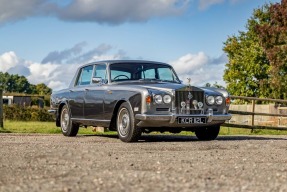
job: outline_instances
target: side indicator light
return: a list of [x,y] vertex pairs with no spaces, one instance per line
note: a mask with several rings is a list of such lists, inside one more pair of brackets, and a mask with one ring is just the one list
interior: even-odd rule
[[231,101],[230,97],[227,97],[226,100],[226,106],[229,106],[231,102]]

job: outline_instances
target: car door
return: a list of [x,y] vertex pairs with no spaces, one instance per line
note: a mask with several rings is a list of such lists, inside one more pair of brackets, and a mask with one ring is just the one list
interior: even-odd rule
[[69,105],[71,113],[73,119],[83,119],[84,117],[84,98],[86,89],[91,83],[92,76],[93,72],[93,65],[88,65],[90,66],[86,66],[79,70],[79,73],[77,79],[73,88],[70,88],[70,96]]
[[91,85],[85,88],[84,110],[84,112],[85,119],[96,121],[104,121],[103,112],[104,114],[104,90],[106,86],[107,80],[106,68],[106,64],[96,64],[94,68]]

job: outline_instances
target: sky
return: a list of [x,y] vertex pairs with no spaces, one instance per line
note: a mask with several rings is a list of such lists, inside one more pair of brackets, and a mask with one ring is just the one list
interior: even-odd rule
[[253,10],[269,2],[273,3],[280,2],[280,0],[174,0],[47,0],[0,0],[0,72],[23,75],[33,84],[44,83],[54,90],[59,90],[67,87],[79,66],[86,63],[103,60],[124,59],[135,59],[157,61],[168,63],[172,65],[182,81],[186,82],[187,78],[191,78],[191,85],[202,86],[207,83],[225,85],[223,78],[224,69],[228,59],[223,50],[224,43],[230,35],[238,35],[238,31],[244,31],[247,21],[252,15]]

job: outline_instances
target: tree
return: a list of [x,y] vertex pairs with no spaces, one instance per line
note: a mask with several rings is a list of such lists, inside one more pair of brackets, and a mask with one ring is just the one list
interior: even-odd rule
[[37,94],[41,95],[45,95],[50,94],[52,93],[52,89],[48,87],[48,86],[43,83],[39,84],[37,84],[36,87]]
[[26,77],[17,75],[11,75],[8,73],[7,72],[5,73],[0,72],[0,88],[4,90],[3,91],[11,93],[17,93],[34,94],[47,95],[51,94],[52,91],[53,90],[43,83],[36,85],[30,84]]
[[240,31],[238,36],[234,35],[228,38],[224,44],[224,48],[223,49],[226,53],[230,61],[226,64],[226,68],[224,72],[224,79],[227,84],[227,89],[232,95],[245,96],[267,97],[271,94],[269,75],[268,73],[270,65],[265,53],[260,43],[260,39],[257,33],[256,29],[257,25],[262,24],[268,22],[269,14],[269,5],[264,5],[263,7],[258,9],[254,10],[253,15],[248,21],[246,27],[247,31],[245,32]]
[[287,99],[287,32],[286,34],[287,28],[287,0],[282,0],[281,3],[272,4],[269,8],[269,15],[268,22],[262,23],[257,23],[256,28],[257,32],[260,38],[260,43],[264,50],[270,63],[270,83],[272,91],[272,97],[280,99]]
[[219,84],[218,84],[217,80],[212,86],[210,83],[206,83],[205,86],[206,87],[211,87],[218,88],[225,89],[225,87]]

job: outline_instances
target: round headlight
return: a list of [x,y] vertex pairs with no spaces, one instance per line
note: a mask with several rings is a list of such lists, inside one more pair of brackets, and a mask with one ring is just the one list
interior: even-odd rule
[[163,98],[164,103],[169,104],[171,101],[172,100],[170,95],[165,95]]
[[222,96],[217,96],[215,99],[215,101],[217,105],[221,105],[223,103],[223,99]]
[[160,104],[162,103],[163,99],[161,95],[155,95],[154,98],[155,103]]
[[207,104],[212,105],[215,103],[215,99],[214,96],[207,96],[206,100],[207,102]]

